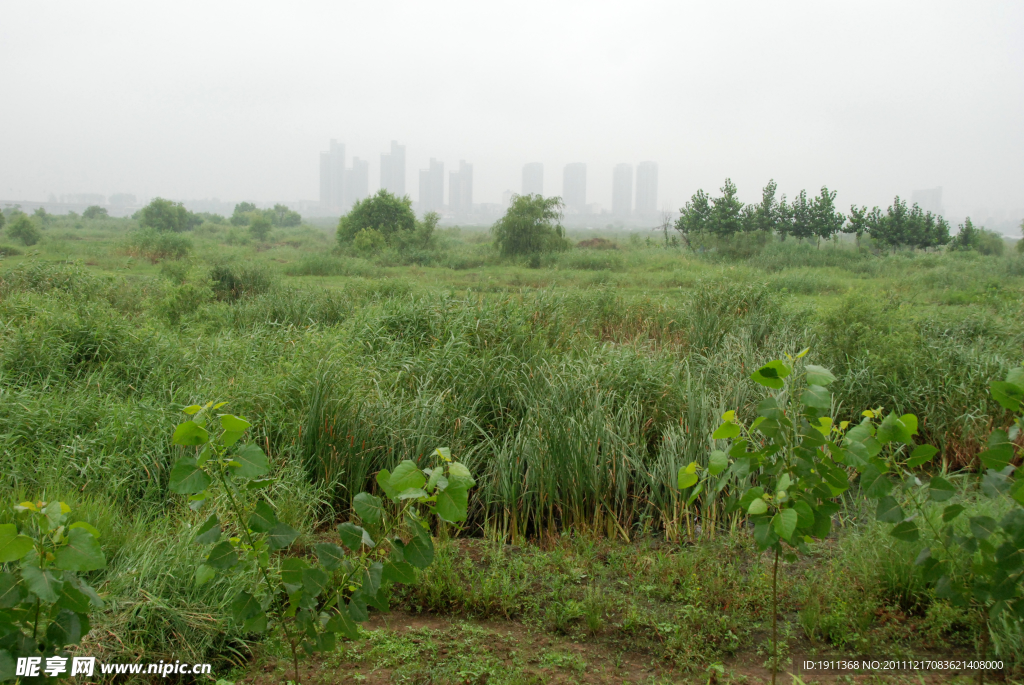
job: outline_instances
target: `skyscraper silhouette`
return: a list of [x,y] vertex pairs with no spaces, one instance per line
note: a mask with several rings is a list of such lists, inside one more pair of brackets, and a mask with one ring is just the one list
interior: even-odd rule
[[398,145],[396,141],[392,140],[390,153],[381,153],[380,187],[399,197],[406,195],[405,184],[406,177],[405,154],[405,145]]
[[419,171],[419,209],[424,212],[444,210],[444,164],[431,157],[428,169],[424,169]]
[[322,152],[320,156],[320,204],[323,209],[342,209],[344,200],[345,154],[345,145],[331,139],[328,152]]
[[628,216],[632,213],[632,192],[633,170],[631,165],[623,163],[614,166],[613,175],[612,204],[612,211],[614,215],[623,217]]
[[458,171],[451,171],[449,175],[449,209],[453,212],[468,212],[472,210],[473,198],[473,166],[460,159]]
[[564,166],[563,177],[563,188],[562,199],[567,209],[579,214],[585,213],[586,209],[586,163],[571,163]]
[[652,161],[645,161],[638,164],[636,172],[636,186],[635,209],[638,216],[653,216],[657,211],[658,175],[658,164]]

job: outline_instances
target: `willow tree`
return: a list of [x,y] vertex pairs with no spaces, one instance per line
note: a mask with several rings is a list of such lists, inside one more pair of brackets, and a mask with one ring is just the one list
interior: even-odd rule
[[544,252],[561,251],[568,247],[564,229],[561,225],[563,203],[560,197],[545,198],[538,194],[513,195],[511,205],[502,218],[491,227],[498,250],[503,257],[534,255]]

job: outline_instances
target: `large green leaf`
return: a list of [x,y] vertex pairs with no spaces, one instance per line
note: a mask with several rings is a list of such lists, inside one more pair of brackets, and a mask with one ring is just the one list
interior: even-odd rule
[[306,569],[302,572],[302,582],[303,588],[310,597],[316,597],[320,595],[328,585],[330,578],[326,572],[318,568],[314,567]]
[[18,534],[16,524],[0,524],[0,563],[4,563],[18,560],[22,558],[33,549],[33,542],[31,538],[27,536]]
[[334,633],[338,633],[351,640],[355,640],[359,639],[358,627],[356,623],[350,615],[348,606],[343,602],[339,602],[335,607],[335,613],[332,614],[326,625],[326,629]]
[[244,419],[228,414],[224,414],[219,417],[222,426],[225,431],[236,432],[244,432],[252,425]]
[[898,523],[905,518],[904,512],[898,502],[891,495],[887,495],[879,500],[876,512],[876,518],[880,521],[888,523]]
[[826,387],[816,385],[809,385],[802,394],[800,399],[801,403],[806,406],[818,409],[827,410],[831,408],[831,394]]
[[288,557],[282,562],[281,571],[281,580],[288,588],[288,592],[292,593],[302,586],[302,575],[304,571],[310,568],[310,564],[303,559],[294,557]]
[[320,563],[326,570],[332,571],[339,567],[344,561],[345,553],[341,547],[332,543],[316,543],[314,547]]
[[0,609],[12,608],[23,601],[25,591],[14,574],[9,572],[0,573]]
[[383,515],[383,508],[381,499],[365,492],[361,492],[353,498],[353,507],[356,513],[365,524],[372,525],[376,525],[381,522]]
[[899,417],[893,412],[885,416],[876,433],[876,439],[883,444],[891,442],[911,443],[913,435],[917,434],[917,417],[909,413]]
[[965,511],[965,507],[959,504],[953,504],[945,507],[943,511],[942,518],[943,522],[947,523],[953,520]]
[[187,446],[198,446],[207,443],[209,439],[209,434],[206,430],[194,421],[190,420],[177,426],[172,436],[172,443],[176,445]]
[[806,502],[801,500],[794,503],[793,508],[797,513],[798,517],[797,524],[798,528],[809,528],[813,526],[815,521],[814,512],[810,505]]
[[410,540],[405,544],[403,552],[406,561],[418,568],[425,569],[432,563],[434,556],[434,547],[429,533],[417,521],[409,519],[408,526],[412,534]]
[[747,513],[753,516],[765,514],[768,509],[767,504],[763,498],[755,498],[749,505],[747,509]]
[[911,520],[905,520],[893,527],[889,534],[900,541],[913,542],[918,540],[920,536],[917,524]]
[[241,623],[257,615],[263,611],[258,600],[251,593],[244,591],[239,591],[233,599],[230,606],[233,618],[236,622]]
[[1019,411],[1024,403],[1024,387],[1010,382],[1002,381],[996,381],[989,384],[993,398],[1004,408],[1015,413]]
[[238,561],[238,555],[235,549],[229,541],[225,540],[215,546],[208,555],[206,563],[213,568],[220,570],[224,570],[233,567]]
[[86,614],[89,613],[92,607],[89,598],[81,592],[72,584],[68,582],[64,582],[60,589],[58,596],[57,606],[64,608],[76,613]]
[[256,445],[251,443],[240,447],[232,460],[239,465],[233,467],[235,475],[242,478],[258,478],[269,472],[269,463],[267,458],[262,449]]
[[83,635],[89,631],[88,618],[85,614],[79,614],[65,608],[60,610],[56,616],[47,627],[46,634],[46,641],[51,645],[58,648],[79,643]]
[[58,594],[64,582],[59,580],[49,571],[41,569],[34,565],[22,566],[22,577],[27,589],[42,600],[49,603],[56,603],[58,599]]
[[422,488],[426,483],[426,479],[421,470],[417,467],[415,463],[409,460],[404,460],[396,467],[389,480],[389,488],[394,492],[399,494],[408,489],[413,488]]
[[106,567],[106,561],[100,545],[94,537],[84,529],[77,528],[69,531],[67,544],[59,548],[56,552],[56,566],[61,569],[79,572],[97,570]]
[[416,578],[414,568],[410,563],[403,561],[394,562],[388,561],[383,566],[383,579],[396,583],[413,584]]
[[709,456],[708,471],[712,476],[716,476],[728,468],[729,462],[728,454],[720,450],[713,450]]
[[806,365],[805,367],[806,377],[805,375],[806,382],[810,385],[827,386],[836,380],[835,376],[827,369],[823,367],[814,365]]
[[796,528],[798,520],[798,513],[791,508],[787,508],[777,512],[772,521],[775,532],[783,539],[787,541],[791,540]]
[[922,465],[930,460],[938,453],[938,449],[931,445],[924,444],[916,447],[912,452],[908,460],[907,465],[912,468]]
[[987,449],[978,455],[981,462],[986,468],[998,471],[1006,467],[1009,462],[1013,459],[1014,445],[1010,441],[1007,433],[1001,430],[995,430],[990,435],[987,442]]
[[862,471],[860,477],[860,484],[861,490],[867,497],[876,498],[882,497],[890,493],[892,489],[892,485],[885,473],[880,472],[878,468],[870,462]]
[[436,513],[441,519],[453,523],[465,521],[467,517],[468,505],[468,488],[462,480],[451,480],[445,488],[437,493],[436,508]]
[[212,481],[210,477],[197,465],[196,459],[189,457],[182,457],[175,462],[170,474],[169,489],[176,494],[192,494],[201,492],[207,488]]
[[253,511],[248,520],[247,525],[250,530],[257,533],[265,533],[271,531],[279,522],[276,513],[268,503],[261,499],[256,504]]
[[712,434],[712,439],[730,439],[735,438],[741,435],[741,427],[736,423],[732,421],[726,421],[719,426]]
[[351,551],[358,552],[364,544],[369,547],[374,547],[375,543],[365,529],[350,522],[346,522],[339,525],[337,529],[343,545]]
[[209,517],[199,529],[194,537],[193,542],[203,545],[215,543],[219,540],[221,533],[221,528],[219,519],[215,513]]
[[377,473],[375,480],[387,496],[392,499],[397,496],[398,492],[390,486],[391,473],[387,469],[383,469]]
[[988,516],[976,516],[969,519],[971,533],[978,539],[988,539],[997,528],[997,522],[992,518]]
[[764,386],[774,389],[780,389],[784,387],[784,383],[782,379],[788,376],[791,372],[791,368],[778,359],[767,364],[756,371],[751,375],[751,379]]
[[267,539],[268,545],[271,550],[278,550],[288,548],[300,533],[283,522],[279,522],[268,532]]
[[932,501],[941,502],[948,500],[956,494],[956,488],[947,480],[939,476],[934,476],[929,483],[929,497]]
[[379,562],[374,561],[364,570],[360,592],[367,597],[371,597],[377,594],[381,582],[383,571],[383,565]]

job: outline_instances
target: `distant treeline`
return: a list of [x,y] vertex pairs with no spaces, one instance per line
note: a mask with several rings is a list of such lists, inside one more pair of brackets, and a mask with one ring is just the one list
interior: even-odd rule
[[[744,205],[738,198],[736,185],[727,178],[718,197],[712,197],[700,189],[680,211],[681,215],[673,225],[687,246],[693,247],[704,238],[727,238],[739,233],[758,233],[809,240],[829,240],[841,233],[853,233],[859,238],[866,234],[881,246],[894,247],[934,248],[952,243],[951,247],[958,247],[958,241],[950,236],[950,226],[943,217],[923,210],[916,204],[909,206],[897,196],[884,212],[876,206],[870,210],[865,206],[851,205],[849,216],[838,210],[835,203],[836,193],[823,186],[818,196],[810,197],[804,189],[791,201],[787,201],[786,196],[776,197],[777,186],[773,179],[763,189],[761,202]],[[960,228],[960,234],[974,236],[977,232],[968,218]]]

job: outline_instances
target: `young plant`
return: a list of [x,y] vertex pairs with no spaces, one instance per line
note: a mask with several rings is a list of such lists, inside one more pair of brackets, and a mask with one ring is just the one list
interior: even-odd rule
[[336,527],[340,545],[330,541],[314,544],[316,559],[288,552],[299,533],[279,519],[271,503],[260,493],[272,483],[268,458],[256,444],[240,444],[251,423],[230,414],[213,415],[225,403],[188,406],[185,410],[193,418],[178,425],[171,441],[194,452],[177,460],[170,475],[170,490],[187,496],[196,510],[209,501],[214,510],[195,534],[195,542],[213,546],[196,572],[196,582],[203,585],[219,574],[240,574],[246,586],[231,598],[232,618],[244,633],[265,633],[280,630],[291,651],[295,683],[299,683],[298,654],[334,650],[338,635],[353,640],[360,638],[357,624],[368,619],[368,607],[387,612],[390,584],[414,582],[416,568],[425,569],[433,562],[434,550],[429,530],[430,516],[453,523],[466,520],[469,489],[476,485],[469,471],[443,448],[434,451],[439,465],[423,470],[410,460],[399,463],[393,474],[383,469],[375,478],[386,500],[365,492],[356,495],[352,504],[362,526],[348,521]]
[[84,520],[66,525],[69,508],[63,501],[26,501],[16,506],[16,523],[0,524],[0,677],[0,682],[20,678],[25,682],[41,681],[46,677],[65,677],[72,675],[66,646],[78,644],[90,628],[89,613],[104,606],[100,596],[77,574],[105,568],[106,560],[98,542],[99,532]]
[[987,449],[978,455],[985,470],[979,480],[979,490],[986,499],[999,500],[1009,509],[999,520],[987,515],[971,516],[964,522],[965,505],[950,501],[957,492],[953,484],[940,474],[924,479],[912,471],[930,460],[939,451],[931,445],[914,446],[913,436],[917,434],[917,418],[910,414],[898,418],[892,413],[880,418],[880,412],[866,411],[864,422],[846,434],[847,441],[865,458],[861,476],[861,489],[867,496],[877,499],[877,519],[893,525],[889,534],[908,543],[924,540],[925,546],[915,563],[924,580],[934,587],[935,595],[957,606],[969,607],[977,618],[981,633],[980,658],[985,659],[989,632],[989,621],[1008,611],[1021,620],[1024,615],[1024,481],[1013,479],[1015,443],[1022,429],[1021,409],[1024,404],[1024,368],[1012,370],[1005,380],[991,383],[992,397],[1006,409],[1018,415],[1009,431],[995,430],[988,439]]
[[798,552],[808,553],[807,544],[830,533],[832,516],[840,508],[836,501],[850,486],[846,470],[847,452],[839,443],[847,422],[836,425],[829,415],[832,399],[827,387],[835,378],[828,369],[804,363],[805,349],[794,357],[787,354],[785,360],[773,360],[753,373],[751,379],[770,390],[770,395],[757,405],[757,418],[748,426],[731,410],[722,415],[722,424],[712,434],[713,439],[729,441],[727,450],[712,450],[706,469],[693,462],[678,471],[679,490],[691,489],[690,502],[705,490],[724,496],[728,512],[738,511],[748,516],[754,527],[754,538],[760,551],[773,551],[771,682],[776,680],[779,656],[777,621],[777,576],[780,557],[788,561],[796,560]]

